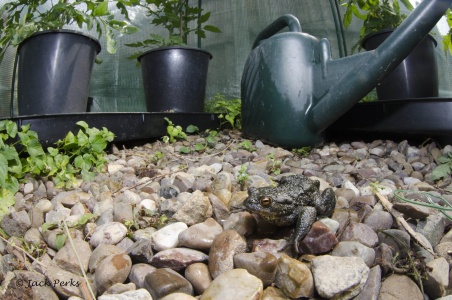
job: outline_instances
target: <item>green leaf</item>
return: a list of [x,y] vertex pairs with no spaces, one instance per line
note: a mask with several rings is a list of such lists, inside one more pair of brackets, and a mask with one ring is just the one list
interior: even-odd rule
[[439,165],[432,171],[431,176],[431,180],[435,181],[441,178],[443,178],[447,176],[451,173],[451,169],[449,164],[443,164]]
[[361,14],[356,6],[357,5],[352,4],[351,6],[353,14],[357,17],[362,20],[366,20],[367,16],[368,15]]
[[87,135],[81,130],[80,130],[77,135],[78,143],[80,147],[84,147],[89,143],[89,139]]
[[5,185],[6,179],[8,175],[8,161],[5,156],[1,153],[0,154],[0,185],[3,186]]
[[22,125],[21,127],[21,131],[24,133],[28,132],[28,131],[30,128],[31,124],[26,124],[28,125]]
[[202,28],[205,30],[211,32],[217,33],[221,33],[221,30],[218,28],[214,26],[210,25],[206,25]]
[[74,144],[76,144],[77,143],[76,138],[72,132],[68,132],[68,134],[66,136],[64,140],[65,148],[66,149],[68,149],[68,146]]
[[30,156],[35,157],[40,156],[45,154],[45,153],[39,141],[39,140],[33,138],[27,143],[26,147],[28,152]]
[[365,11],[369,10],[369,6],[367,2],[365,1],[367,0],[358,0],[358,4],[359,8]]
[[19,23],[21,25],[25,25],[27,22],[28,11],[29,7],[25,6],[24,9],[24,11],[22,11],[22,14],[20,18]]
[[201,151],[205,149],[206,147],[205,145],[200,143],[196,143],[194,147],[194,150],[197,151]]
[[443,45],[443,49],[446,53],[449,50],[452,55],[452,47],[451,49],[452,42],[450,33],[444,36],[443,37],[442,43]]
[[16,134],[17,134],[18,130],[16,123],[8,120],[8,122],[6,122],[6,131],[9,136],[13,138],[15,138]]
[[400,0],[406,8],[410,11],[412,11],[414,8],[411,3],[410,0]]
[[200,24],[208,21],[210,17],[211,14],[212,13],[208,12],[202,15],[201,16],[198,20],[198,24]]
[[19,175],[23,175],[22,172],[22,165],[20,160],[18,159],[12,163],[10,162],[9,164],[8,171],[11,173]]
[[100,136],[94,136],[96,137],[91,137],[89,138],[92,150],[95,152],[100,153],[106,148],[107,144],[108,144],[106,140],[105,140]]
[[60,250],[65,244],[67,237],[65,233],[59,233],[61,234],[57,234],[56,237],[55,242],[56,250]]
[[47,150],[51,156],[55,156],[59,153],[58,149],[52,147],[48,147]]
[[88,127],[89,129],[89,125],[84,121],[79,121],[75,124],[81,127],[86,130]]
[[103,137],[106,141],[110,142],[114,140],[115,136],[115,134],[114,133],[109,131],[107,128],[103,127],[102,130]]
[[234,116],[232,116],[228,114],[225,116],[226,121],[227,119],[233,128],[234,126],[234,118],[235,120]]
[[180,153],[189,154],[191,152],[190,148],[189,148],[185,146],[184,146],[180,148],[179,151]]
[[94,215],[96,214],[87,213],[83,215],[79,218],[78,223],[79,225],[83,225],[87,223],[90,220],[98,216]]
[[4,215],[9,213],[9,208],[15,204],[15,201],[14,194],[10,191],[4,188],[0,188],[0,220]]
[[180,135],[181,131],[180,129],[176,127],[172,127],[172,128],[169,133],[170,135],[170,136],[174,137],[178,137]]
[[17,151],[14,146],[5,145],[3,149],[0,149],[0,154],[3,154],[7,161],[12,160],[17,159],[18,155]]
[[187,125],[186,132],[189,133],[194,133],[199,131],[199,128],[197,126],[193,125],[189,125],[188,127]]
[[74,160],[74,166],[82,170],[89,170],[92,166],[92,164],[89,159],[83,159],[85,158],[81,156],[77,156]]
[[87,29],[90,30],[93,28],[94,20],[95,19],[91,16],[86,16],[85,20]]
[[42,223],[41,230],[43,233],[47,231],[48,230],[57,228],[59,226],[55,223],[44,223],[43,225]]
[[344,16],[343,23],[346,29],[347,28],[351,25],[353,14],[352,9],[349,5]]
[[214,137],[209,135],[209,136],[206,137],[206,142],[211,145],[216,143],[216,141]]
[[108,1],[104,1],[97,5],[92,14],[94,16],[104,16],[109,14],[108,5]]
[[107,52],[109,52],[111,54],[115,54],[117,50],[117,43],[113,33],[111,29],[107,28],[106,29],[105,37],[107,44]]
[[81,172],[82,180],[85,181],[93,181],[95,177],[95,174],[92,172],[88,170],[84,170],[84,168]]
[[17,179],[17,178],[9,176],[6,181],[4,188],[11,192],[13,194],[15,194],[19,189],[19,183]]
[[125,26],[124,25],[120,31],[121,33],[128,34],[133,34],[137,32],[138,32],[138,28],[134,26],[128,25]]
[[439,157],[438,157],[437,161],[439,162],[437,163],[444,164],[449,162],[452,160],[449,157],[441,156]]

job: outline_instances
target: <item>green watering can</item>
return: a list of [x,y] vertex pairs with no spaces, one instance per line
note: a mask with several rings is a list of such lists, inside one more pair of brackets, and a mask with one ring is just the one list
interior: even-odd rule
[[[242,130],[244,135],[288,148],[319,145],[324,141],[322,132],[368,93],[387,75],[402,62],[411,51],[432,29],[452,4],[452,0],[424,0],[392,34],[375,50],[357,54],[332,61],[329,41],[325,38],[320,40],[301,31],[300,23],[293,15],[284,15],[265,28],[257,37],[245,66],[241,84],[242,110]],[[277,33],[288,26],[289,32]]]

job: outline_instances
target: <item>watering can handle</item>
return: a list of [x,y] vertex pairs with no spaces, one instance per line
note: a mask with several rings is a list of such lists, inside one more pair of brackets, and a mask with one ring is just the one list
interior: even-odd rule
[[300,23],[296,17],[290,14],[287,14],[280,17],[260,32],[255,41],[253,45],[252,49],[256,48],[260,43],[261,41],[269,38],[280,31],[286,27],[288,27],[290,32],[302,32]]

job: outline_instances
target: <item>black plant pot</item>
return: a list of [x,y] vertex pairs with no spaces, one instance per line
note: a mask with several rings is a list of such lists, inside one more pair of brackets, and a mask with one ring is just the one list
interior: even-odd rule
[[88,99],[90,77],[96,55],[101,51],[100,43],[95,39],[75,31],[65,30],[50,30],[36,33],[22,42],[18,49],[19,58],[18,73],[18,103],[19,115],[52,114],[86,112]]
[[[376,88],[379,101],[380,100],[405,99],[415,98],[438,97],[438,74],[435,53],[436,42],[432,36],[428,35],[414,48],[407,58],[382,81]],[[367,35],[363,40],[362,45],[365,50],[375,50],[393,31],[393,29],[386,29]]]
[[162,112],[166,111],[177,112],[203,112],[208,66],[212,55],[207,51],[195,48],[183,47],[162,47],[145,52],[138,59],[141,64],[144,88],[147,107],[148,112]]

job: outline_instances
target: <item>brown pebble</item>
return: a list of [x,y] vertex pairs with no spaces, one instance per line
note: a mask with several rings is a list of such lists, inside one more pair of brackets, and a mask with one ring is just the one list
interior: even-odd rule
[[217,236],[213,242],[212,246],[209,253],[209,264],[208,264],[210,272],[213,278],[215,278],[226,271],[233,269],[233,259],[234,255],[238,253],[242,253],[246,251],[246,241],[244,237],[240,235],[237,231],[233,230],[226,230]]

